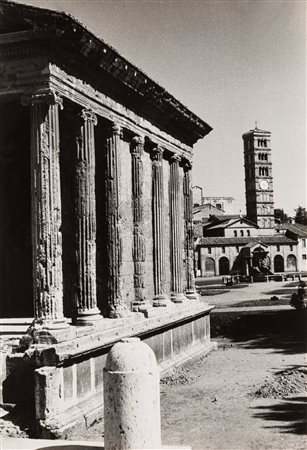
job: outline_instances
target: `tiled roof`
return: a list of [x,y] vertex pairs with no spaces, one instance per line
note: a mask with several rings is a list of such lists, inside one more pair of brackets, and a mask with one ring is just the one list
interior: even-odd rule
[[297,241],[288,237],[284,235],[274,235],[272,236],[268,236],[246,237],[202,237],[197,240],[196,245],[207,246],[217,246],[221,245],[226,246],[234,245],[239,246],[244,246],[250,243],[257,243],[257,242],[269,245],[296,245]]
[[240,214],[230,215],[216,215],[214,214],[209,217],[210,222],[211,221],[224,222],[229,220],[238,219],[241,217],[241,218],[245,219],[247,218],[239,215]]
[[285,230],[293,233],[299,236],[300,237],[306,238],[307,236],[307,225],[295,223],[296,224],[285,223],[283,223],[277,226],[277,228],[281,230]]

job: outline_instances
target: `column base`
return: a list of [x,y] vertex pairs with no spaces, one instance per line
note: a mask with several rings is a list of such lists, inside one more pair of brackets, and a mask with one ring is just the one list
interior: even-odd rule
[[63,318],[61,319],[50,320],[48,319],[35,319],[33,323],[33,327],[37,329],[54,330],[59,330],[68,328],[70,325],[68,321],[70,319]]
[[187,289],[185,293],[186,298],[190,300],[199,300],[199,294],[195,291],[197,290],[191,289]]
[[109,314],[109,318],[114,319],[131,317],[134,314],[125,306],[121,305],[117,305],[117,306],[112,307]]
[[74,322],[75,326],[76,325],[84,326],[95,325],[98,321],[103,320],[103,316],[102,316],[100,311],[97,307],[95,308],[94,308],[82,311],[78,311],[78,314]]
[[166,307],[171,304],[169,297],[165,294],[159,294],[155,296],[154,295],[153,302],[153,307]]
[[24,351],[28,349],[31,345],[38,344],[54,344],[72,339],[73,335],[68,319],[64,318],[62,319],[54,320],[36,319],[32,322],[25,335],[20,339],[19,346],[20,351]]
[[147,316],[148,311],[152,309],[152,305],[147,301],[136,301],[132,302],[132,311],[135,312],[140,312]]
[[186,299],[185,295],[182,293],[172,293],[171,296],[171,301],[174,303],[184,303],[182,302],[186,301]]

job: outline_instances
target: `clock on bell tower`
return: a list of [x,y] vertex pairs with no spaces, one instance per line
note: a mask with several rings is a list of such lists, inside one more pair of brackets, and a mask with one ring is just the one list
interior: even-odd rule
[[272,175],[271,148],[271,133],[268,131],[260,130],[257,127],[242,135],[244,146],[245,187],[246,199],[246,210],[248,219],[256,223],[260,228],[273,229],[275,224],[274,217],[273,180]]

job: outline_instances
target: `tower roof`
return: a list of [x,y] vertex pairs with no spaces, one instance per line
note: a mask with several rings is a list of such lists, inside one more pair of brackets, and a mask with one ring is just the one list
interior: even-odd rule
[[271,132],[266,130],[262,130],[256,127],[255,128],[243,134],[242,137],[243,139],[250,136],[264,136],[264,135],[268,137],[271,136]]

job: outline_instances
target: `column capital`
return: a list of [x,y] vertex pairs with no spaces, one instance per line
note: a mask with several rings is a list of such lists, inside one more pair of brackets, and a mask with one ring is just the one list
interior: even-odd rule
[[131,153],[138,153],[138,147],[140,146],[144,146],[145,141],[145,137],[141,135],[137,135],[133,137],[130,144],[131,149]]
[[155,146],[150,152],[150,156],[153,162],[155,161],[160,162],[162,161],[163,153],[164,153],[164,149],[159,145]]
[[187,159],[183,159],[182,162],[183,167],[185,172],[190,172],[188,171],[192,170],[193,165],[192,161],[191,161]]
[[55,92],[51,90],[48,91],[29,94],[26,94],[21,97],[20,101],[23,106],[27,106],[39,103],[44,103],[48,105],[58,105],[62,110],[63,108],[63,104],[62,97],[61,97]]
[[83,109],[81,112],[80,117],[86,122],[92,122],[96,127],[97,123],[98,123],[96,114],[91,110],[89,109]]
[[110,127],[111,128],[109,128],[113,136],[114,135],[118,135],[121,139],[123,135],[123,130],[121,125],[117,122],[113,121],[115,122],[111,122]]
[[177,153],[176,153],[172,155],[170,159],[170,163],[172,164],[175,163],[179,163],[181,160],[181,156]]

